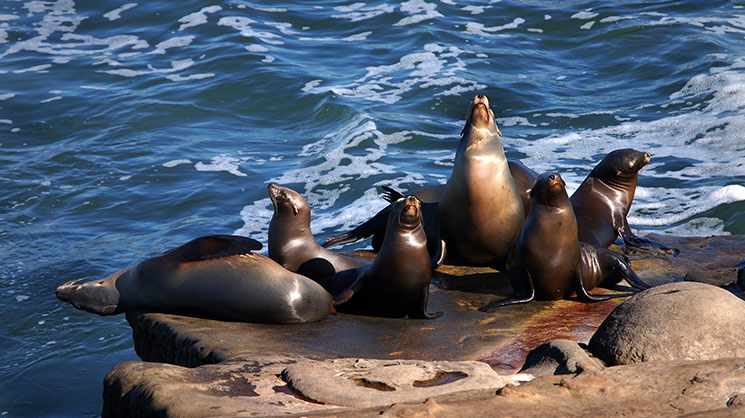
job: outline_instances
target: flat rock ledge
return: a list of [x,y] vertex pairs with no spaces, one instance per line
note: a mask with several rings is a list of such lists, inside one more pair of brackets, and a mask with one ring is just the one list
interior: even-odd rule
[[[486,268],[442,266],[435,274],[430,289],[430,311],[445,311],[445,315],[435,320],[388,319],[339,314],[311,324],[283,325],[232,323],[160,313],[128,312],[126,317],[133,330],[135,350],[145,362],[128,362],[115,366],[104,380],[104,417],[135,416],[205,417],[210,416],[463,416],[503,415],[514,416],[616,416],[621,415],[672,416],[707,413],[717,416],[745,416],[745,356],[723,352],[721,357],[651,361],[621,365],[595,357],[586,344],[607,316],[623,302],[623,298],[588,304],[570,300],[542,302],[505,307],[489,314],[477,310],[496,298],[510,297],[512,291],[502,273]],[[649,284],[700,282],[724,288],[737,302],[745,296],[745,236],[690,238],[654,235],[653,239],[680,250],[680,255],[626,251],[636,272]],[[592,293],[611,293],[601,288]]]

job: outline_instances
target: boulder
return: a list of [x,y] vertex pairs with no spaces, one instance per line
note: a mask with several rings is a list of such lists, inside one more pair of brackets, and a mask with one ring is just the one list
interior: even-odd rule
[[650,288],[632,297],[617,307],[602,323],[589,342],[589,349],[596,356],[610,365],[615,365],[662,360],[702,360],[733,357],[745,357],[745,302],[724,289],[703,283],[689,282],[676,282]]

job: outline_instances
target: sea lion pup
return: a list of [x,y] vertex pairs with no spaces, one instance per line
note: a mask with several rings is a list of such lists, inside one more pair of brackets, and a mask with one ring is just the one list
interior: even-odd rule
[[252,252],[263,248],[258,241],[240,236],[214,235],[199,238],[102,279],[84,283],[78,280],[65,283],[57,288],[56,296],[82,310],[103,315],[112,315],[132,310],[141,310],[192,315],[231,321],[279,323],[296,323],[318,321],[334,311],[330,294],[314,281],[285,269],[269,258]]
[[315,280],[345,270],[351,269],[370,264],[370,260],[346,256],[332,252],[320,246],[316,241],[310,229],[311,210],[307,202],[299,193],[291,189],[273,184],[266,188],[274,207],[274,213],[270,223],[268,235],[268,251],[269,257],[287,269]]
[[604,157],[591,172],[570,198],[577,219],[579,240],[600,247],[608,248],[619,236],[626,245],[635,247],[652,246],[666,252],[678,253],[676,249],[634,235],[629,226],[627,218],[634,196],[640,170],[649,163],[651,157],[649,153],[644,153],[628,148],[613,151]]
[[468,264],[497,264],[503,262],[518,236],[525,220],[522,201],[515,182],[510,172],[500,138],[501,133],[498,129],[486,95],[476,95],[470,108],[457,150],[453,169],[438,206],[438,216],[443,237],[447,245],[449,258]]
[[389,215],[386,234],[378,255],[372,265],[342,272],[319,281],[334,297],[335,305],[340,312],[387,317],[402,317],[431,319],[441,316],[441,312],[432,314],[427,311],[430,281],[432,272],[431,261],[426,244],[426,236],[422,223],[421,203],[412,195],[395,202]]
[[602,296],[590,295],[587,291],[599,285],[613,285],[625,278],[630,285],[641,288],[649,287],[638,278],[623,255],[587,244],[579,244],[576,219],[565,188],[565,184],[559,173],[544,173],[539,176],[531,191],[531,211],[507,263],[507,274],[518,298],[492,302],[480,310],[487,311],[503,305],[529,302],[534,299],[549,300],[567,298],[575,291],[580,300],[587,302],[605,300],[613,297],[628,296],[628,293]]

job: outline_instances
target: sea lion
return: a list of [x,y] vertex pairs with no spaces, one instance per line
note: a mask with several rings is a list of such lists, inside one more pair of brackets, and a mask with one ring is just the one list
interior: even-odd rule
[[567,298],[575,291],[580,300],[590,302],[605,300],[613,297],[628,296],[628,293],[622,294],[598,296],[591,295],[587,292],[598,285],[611,286],[625,279],[633,287],[641,289],[649,287],[633,272],[626,257],[606,249],[579,242],[576,219],[562,177],[557,173],[544,173],[538,177],[531,191],[531,207],[530,214],[507,262],[507,274],[518,298],[495,301],[480,310],[486,311],[509,304],[530,302],[534,299],[549,300]]
[[258,241],[240,236],[214,235],[195,239],[177,248],[143,261],[100,280],[82,283],[78,279],[57,287],[56,296],[80,309],[102,315],[112,315],[133,310],[143,310],[185,314],[234,321],[278,323],[294,323],[318,321],[333,311],[331,295],[315,282],[303,276],[288,271],[269,258],[252,252],[263,248]]
[[[322,246],[327,248],[352,242],[372,236],[372,249],[377,252],[381,246],[389,213],[392,205],[388,205],[370,219],[351,231],[326,238]],[[437,222],[437,206],[445,189],[446,184],[427,185],[408,193],[419,199],[422,205],[425,229],[431,254],[438,250],[436,245],[439,237],[439,230]],[[527,218],[530,209],[530,190],[538,174],[518,160],[507,158],[508,166],[518,188],[523,204],[525,218]],[[383,198],[391,204],[397,200],[404,197],[402,193],[388,186],[382,186],[384,191]]]
[[515,182],[510,172],[500,138],[501,134],[497,126],[486,95],[476,95],[470,108],[457,150],[453,169],[438,206],[438,216],[443,237],[447,245],[449,258],[468,264],[492,264],[502,262],[515,242],[525,221],[522,201]]
[[[508,166],[511,174],[517,186],[523,204],[525,219],[528,215],[530,206],[530,190],[539,174],[525,166],[521,161],[507,157]],[[418,198],[424,203],[439,203],[446,186],[446,184],[440,185],[427,185],[408,193]],[[387,186],[381,186],[386,191],[382,194],[385,200],[392,202],[404,196],[403,194]]]
[[628,148],[613,151],[605,156],[595,167],[571,197],[571,203],[577,219],[579,240],[600,247],[608,248],[618,237],[622,239],[627,246],[653,246],[667,252],[677,253],[677,250],[634,235],[629,226],[627,218],[634,196],[640,170],[649,163],[651,157],[649,153]]
[[298,193],[291,189],[273,184],[266,188],[274,207],[274,213],[269,225],[268,240],[268,253],[269,257],[287,269],[315,280],[345,270],[351,269],[370,264],[370,260],[346,256],[332,252],[320,246],[316,241],[310,229],[311,212],[307,201]]
[[427,250],[426,234],[422,225],[421,203],[412,195],[395,202],[390,212],[384,240],[377,257],[372,265],[342,272],[319,281],[334,297],[335,305],[340,312],[389,317],[402,317],[431,319],[440,316],[441,312],[432,314],[427,311],[430,281],[432,272],[430,255]]

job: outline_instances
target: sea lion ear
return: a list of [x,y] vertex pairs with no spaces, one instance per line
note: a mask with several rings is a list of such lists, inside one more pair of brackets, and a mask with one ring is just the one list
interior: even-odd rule
[[293,214],[296,215],[299,213],[299,212],[296,205],[293,203],[292,207],[293,209]]

